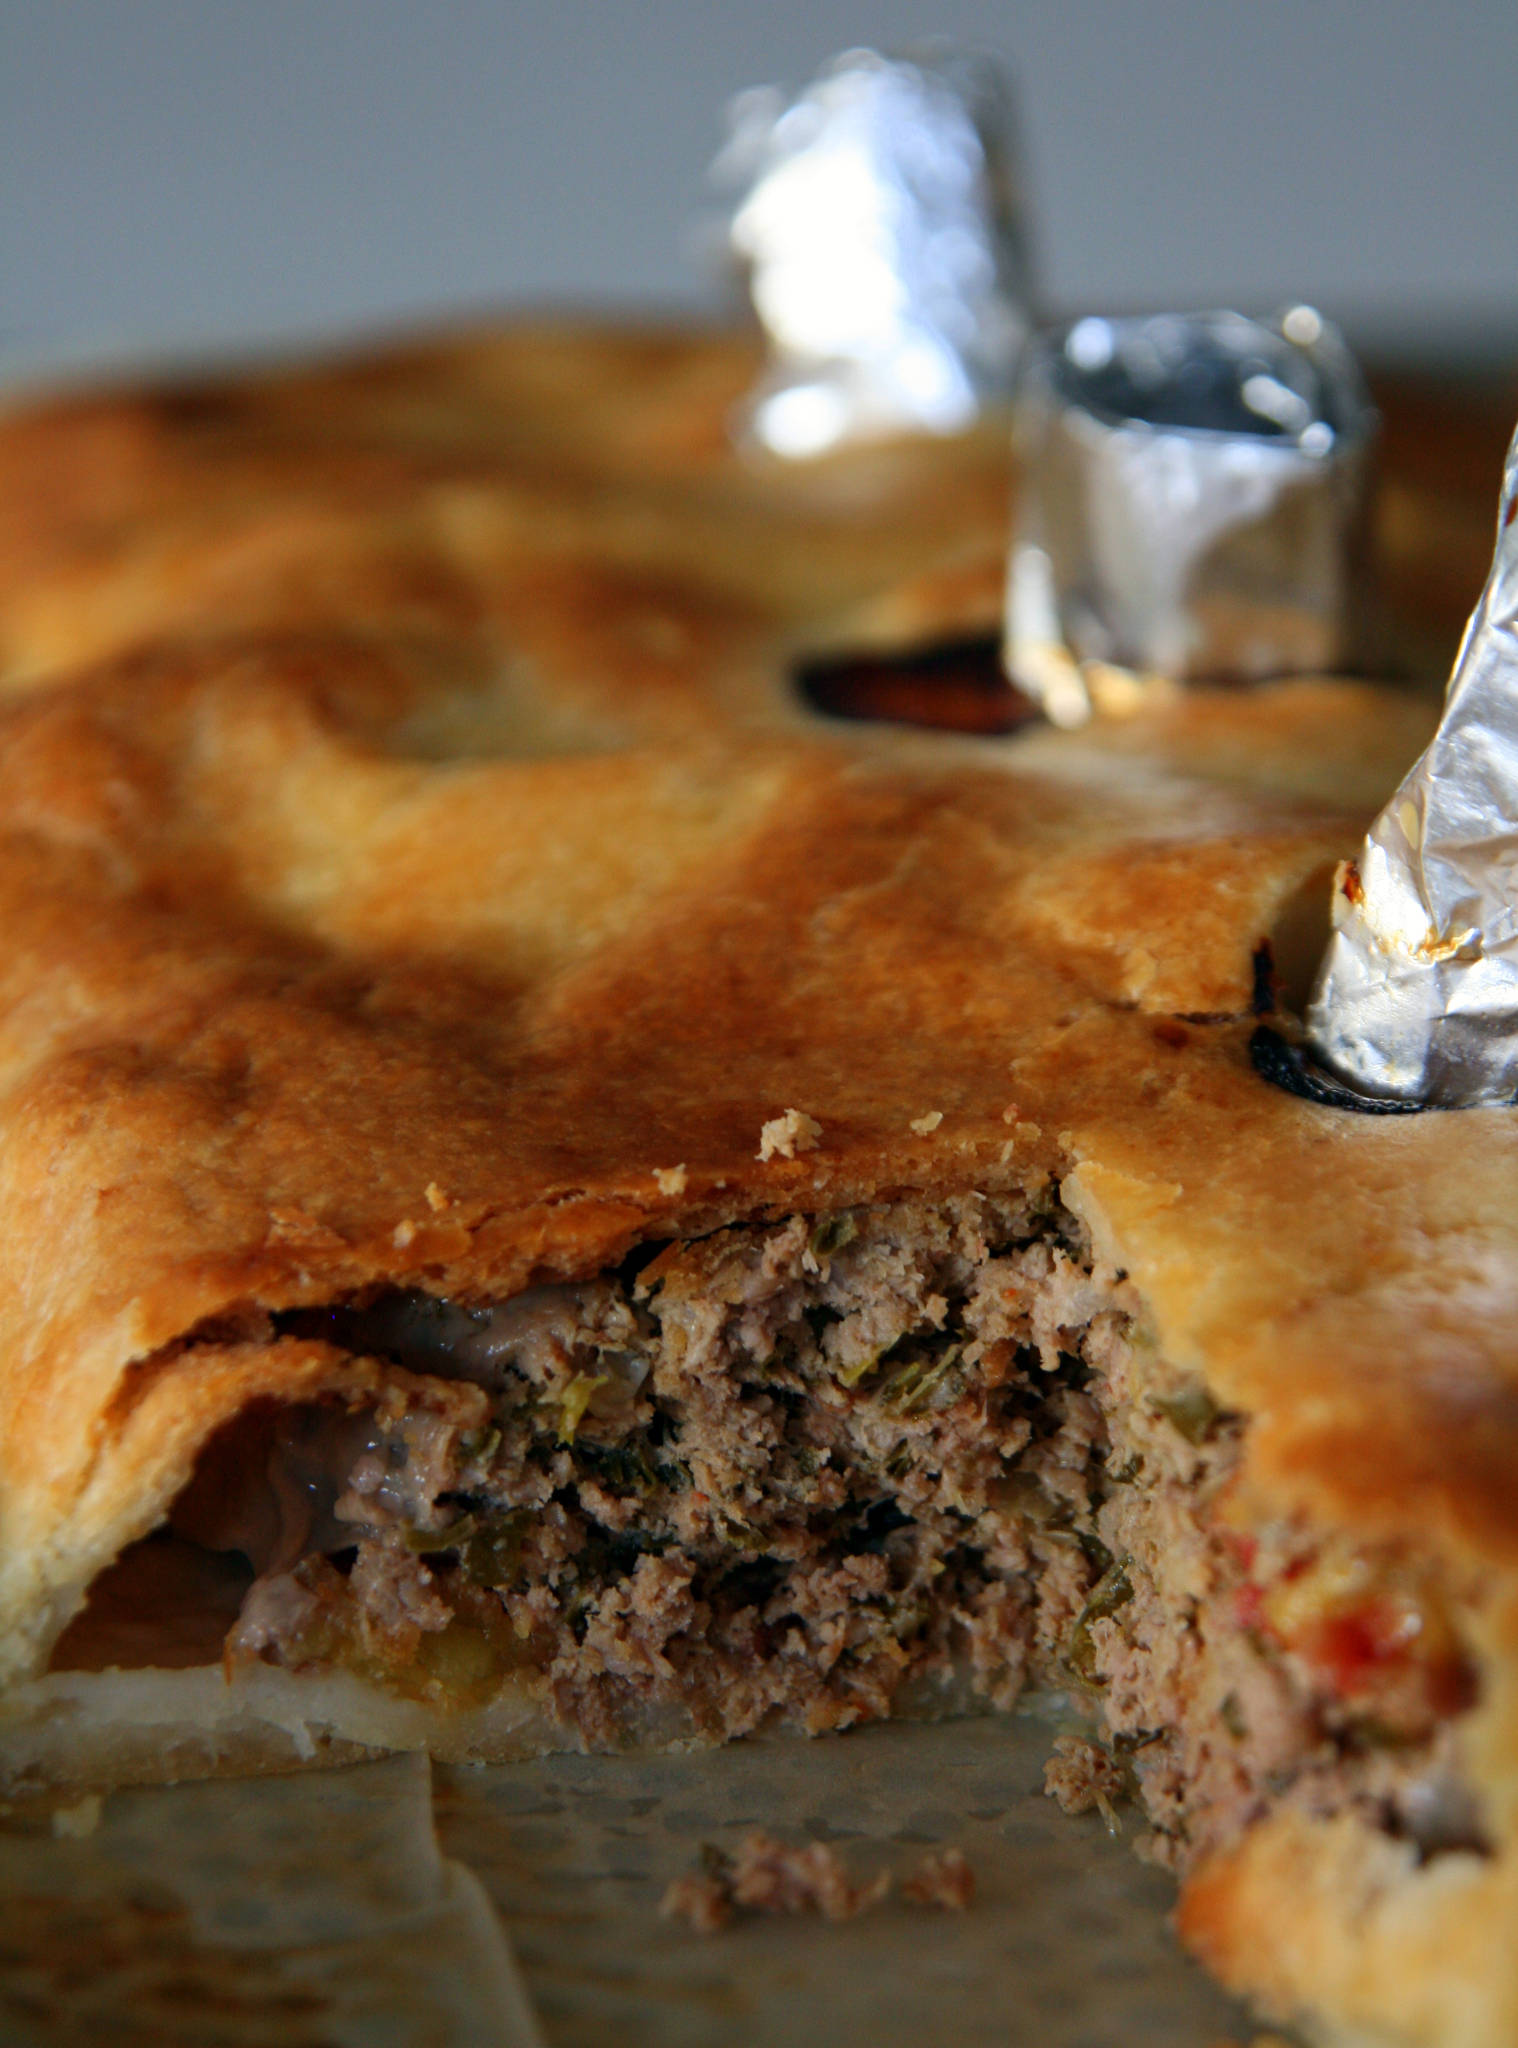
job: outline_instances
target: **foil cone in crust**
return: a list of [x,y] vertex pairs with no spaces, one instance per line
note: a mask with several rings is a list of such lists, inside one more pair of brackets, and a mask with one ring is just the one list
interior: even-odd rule
[[1010,94],[990,61],[941,51],[894,58],[861,48],[837,56],[792,100],[770,87],[741,94],[729,110],[729,140],[713,168],[713,181],[732,196],[726,236],[770,345],[770,365],[745,410],[740,432],[751,442],[781,457],[808,458],[849,442],[913,432],[955,433],[971,424],[983,408],[1009,399],[1018,357],[1030,331],[1028,266]]
[[1030,351],[1016,403],[1022,493],[1009,573],[1005,661],[1012,679],[1063,725],[1140,700],[1149,679],[1245,680],[1346,667],[1359,640],[1363,605],[1365,485],[1377,421],[1352,358],[1336,332],[1311,308],[1298,305],[1266,323],[1226,311],[1110,320],[1091,315],[1040,339]]
[[1506,455],[1494,561],[1485,588],[1464,635],[1435,737],[1372,827],[1359,858],[1340,868],[1333,896],[1334,931],[1307,1015],[1309,1039],[1320,1062],[1365,1094],[1448,1107],[1505,1104],[1518,1097],[1518,437],[1516,433]]

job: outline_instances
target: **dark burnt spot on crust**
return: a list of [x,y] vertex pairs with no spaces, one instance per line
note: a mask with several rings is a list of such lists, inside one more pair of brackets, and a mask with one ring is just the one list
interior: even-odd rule
[[1163,1018],[1152,1026],[1152,1036],[1157,1043],[1172,1049],[1183,1049],[1190,1044],[1190,1034],[1185,1023],[1178,1018]]
[[992,635],[945,641],[899,654],[869,651],[804,660],[795,671],[796,688],[810,707],[832,718],[905,724],[986,736],[1005,735],[1042,721],[1033,702],[1013,687],[1002,670],[998,640]]
[[1258,943],[1252,954],[1252,977],[1251,1013],[1260,1019],[1275,1014],[1279,981],[1275,969],[1274,948],[1267,937]]
[[158,424],[173,433],[190,434],[222,431],[246,423],[249,409],[246,394],[234,385],[225,383],[196,383],[161,387],[146,402],[147,409]]
[[1319,1069],[1299,1047],[1295,1047],[1269,1025],[1261,1024],[1256,1028],[1249,1041],[1250,1060],[1257,1074],[1273,1085],[1316,1105],[1370,1115],[1413,1115],[1438,1106],[1363,1095]]

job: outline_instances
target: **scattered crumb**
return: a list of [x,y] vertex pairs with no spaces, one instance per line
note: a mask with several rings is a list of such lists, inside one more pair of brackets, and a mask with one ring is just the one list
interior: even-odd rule
[[792,1159],[799,1153],[817,1149],[822,1133],[822,1127],[814,1118],[792,1107],[762,1126],[760,1134],[760,1148],[756,1156],[762,1163],[776,1156]]
[[267,1238],[270,1244],[287,1244],[310,1248],[334,1248],[340,1241],[328,1227],[298,1208],[270,1208]]
[[671,1168],[654,1170],[654,1178],[659,1191],[663,1195],[668,1197],[679,1196],[686,1191],[688,1178],[686,1166],[682,1163]]
[[412,1220],[406,1219],[396,1226],[393,1233],[393,1242],[397,1249],[407,1249],[417,1236],[417,1226]]
[[673,1880],[667,1887],[660,1902],[660,1917],[684,1919],[695,1932],[710,1935],[728,1926],[735,1916],[730,1887],[716,1876],[685,1877]]
[[1013,1138],[1003,1143],[1000,1149],[1000,1163],[1007,1164],[1016,1151],[1016,1142]]
[[1067,1815],[1078,1815],[1098,1810],[1110,1831],[1117,1832],[1118,1824],[1113,1804],[1125,1794],[1124,1771],[1116,1758],[1084,1738],[1068,1735],[1057,1737],[1043,1777],[1046,1796],[1053,1797]]
[[976,1885],[974,1873],[963,1853],[956,1848],[950,1848],[939,1854],[929,1853],[923,1857],[915,1870],[902,1886],[903,1898],[914,1904],[938,1906],[950,1911],[963,1912],[973,1903]]
[[738,1911],[756,1914],[818,1913],[833,1923],[847,1920],[883,1901],[893,1885],[890,1871],[882,1871],[865,1885],[855,1885],[835,1851],[822,1842],[792,1849],[762,1830],[747,1834],[733,1855],[707,1844],[702,1852],[703,1874],[675,1880],[666,1890],[659,1910],[664,1918],[685,1918],[696,1932],[711,1933],[729,1925]]
[[733,1892],[735,1904],[761,1913],[816,1911],[833,1921],[846,1920],[882,1901],[891,1890],[891,1874],[884,1870],[864,1886],[854,1886],[836,1852],[825,1843],[812,1843],[801,1849],[790,1849],[774,1838],[757,1831],[741,1842],[734,1865]]
[[1001,1114],[1002,1121],[1010,1125],[1015,1125],[1018,1121],[1019,1112],[1017,1103],[1006,1105]]
[[87,1794],[74,1802],[54,1809],[52,1815],[52,1830],[55,1838],[82,1840],[94,1835],[99,1825],[103,1809],[103,1800],[100,1794]]
[[450,1199],[434,1180],[428,1184],[425,1190],[425,1198],[431,1210],[435,1213],[443,1213],[450,1205]]
[[936,1130],[944,1119],[944,1113],[940,1111],[932,1111],[919,1118],[912,1120],[909,1125],[910,1131],[917,1135],[926,1135]]

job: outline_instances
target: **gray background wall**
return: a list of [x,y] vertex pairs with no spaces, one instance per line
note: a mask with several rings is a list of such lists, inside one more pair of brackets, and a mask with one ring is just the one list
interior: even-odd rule
[[757,81],[802,79],[836,47],[946,33],[979,42],[1016,68],[1045,285],[1062,304],[1117,306],[1315,298],[1374,342],[1452,333],[1518,342],[1518,0],[1258,0],[938,0],[707,0],[0,0],[0,360],[192,349],[391,323],[437,308],[531,301],[696,302],[713,291],[682,253],[686,227],[727,95]]

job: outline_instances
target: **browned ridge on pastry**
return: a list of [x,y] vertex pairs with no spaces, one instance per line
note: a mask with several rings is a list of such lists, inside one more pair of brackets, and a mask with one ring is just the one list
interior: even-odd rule
[[[1008,505],[1001,434],[892,445],[794,468],[740,458],[725,428],[755,365],[745,343],[673,333],[525,327],[414,344],[328,365],[34,403],[0,424],[0,1185],[0,1574],[6,1692],[0,1748],[12,1786],[276,1765],[397,1746],[497,1758],[573,1743],[674,1742],[1061,1693],[1100,1748],[1065,1743],[1053,1784],[1072,1804],[1122,1781],[1184,1879],[1182,1926],[1231,1984],[1369,2040],[1498,2048],[1518,2025],[1518,1116],[1359,1117],[1267,1084],[1250,1060],[1266,947],[1289,1005],[1322,944],[1328,879],[1432,727],[1434,692],[1323,678],[1184,696],[1077,736],[1001,711],[971,649],[995,629]],[[1386,545],[1458,582],[1448,490],[1394,470]]]

